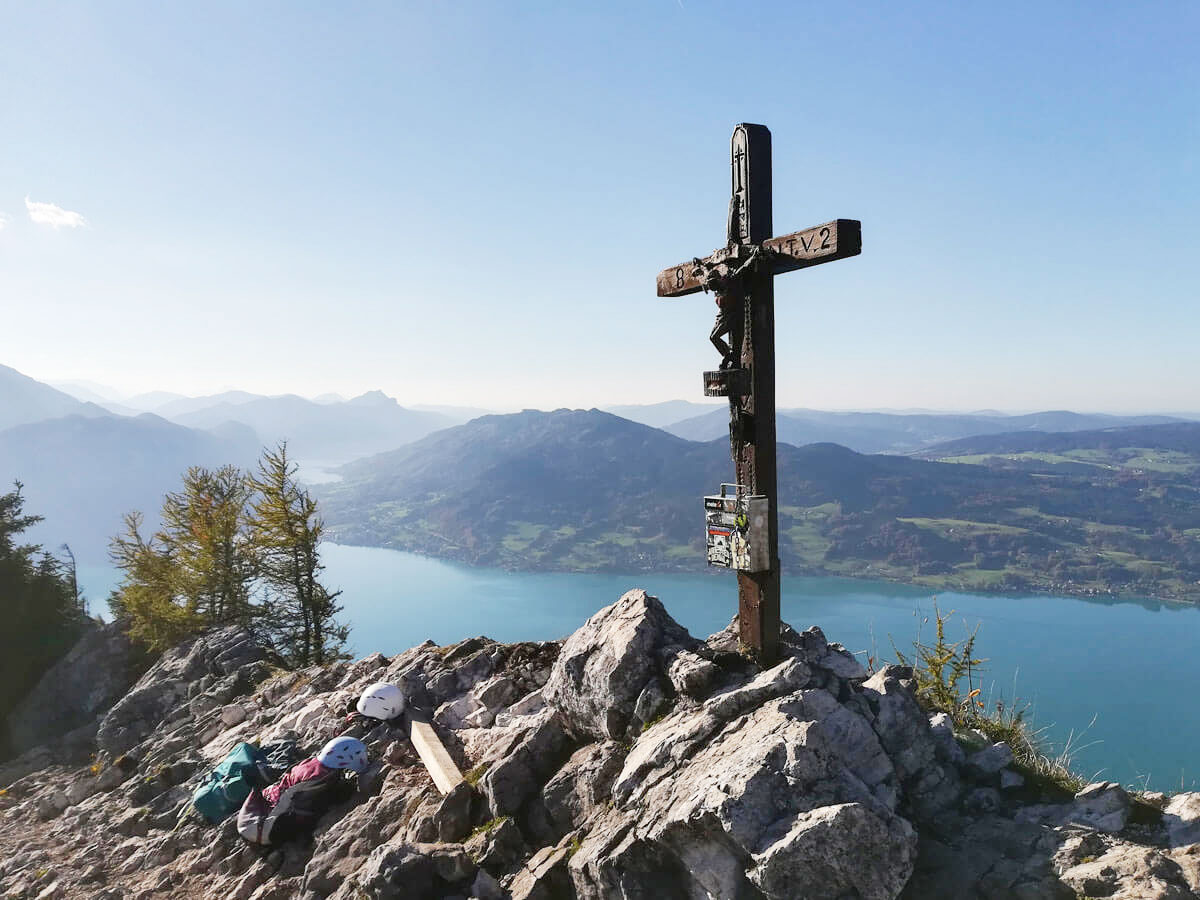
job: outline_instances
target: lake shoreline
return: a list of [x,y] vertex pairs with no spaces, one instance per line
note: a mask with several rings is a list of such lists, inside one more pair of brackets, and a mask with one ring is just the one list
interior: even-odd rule
[[[994,596],[1019,594],[1032,596],[1069,597],[1096,602],[1100,604],[1130,602],[1149,607],[1158,604],[1170,604],[1194,608],[1200,607],[1200,598],[1196,598],[1126,592],[1115,590],[1080,589],[1065,585],[1040,586],[1031,584],[984,586],[962,582],[933,585],[883,572],[870,571],[854,574],[817,567],[802,567],[796,570],[785,569],[785,574],[796,577],[831,578],[909,586],[935,594],[950,592]],[[658,561],[651,565],[638,566],[633,559],[622,565],[600,566],[589,569],[547,565],[521,565],[508,562],[480,562],[455,554],[441,555],[382,544],[370,544],[331,539],[330,543],[342,546],[375,549],[408,554],[429,560],[465,566],[478,571],[492,570],[523,574],[598,575],[638,574],[697,575],[721,577],[727,570],[706,566],[687,566]]]
[[[979,627],[978,652],[987,659],[981,687],[990,700],[1031,702],[1028,719],[1047,728],[1045,739],[1058,749],[1073,738],[1080,751],[1076,768],[1091,780],[1114,780],[1141,788],[1148,774],[1150,788],[1177,790],[1200,781],[1193,748],[1200,745],[1200,716],[1180,707],[1180,690],[1200,679],[1200,657],[1193,651],[1200,633],[1200,605],[1135,597],[957,591],[870,577],[831,576],[788,569],[782,585],[782,619],[800,630],[816,624],[830,640],[885,662],[896,647],[907,653],[913,641],[931,635],[934,604],[951,617],[946,636],[957,642]],[[530,572],[479,566],[404,551],[330,542],[321,544],[322,584],[341,593],[339,619],[351,627],[348,650],[356,659],[377,651],[392,656],[430,639],[443,647],[480,633],[505,643],[561,639],[633,587],[657,595],[674,618],[701,639],[728,626],[737,612],[736,587],[727,572],[701,568],[688,571]],[[111,566],[81,566],[81,582],[96,612],[122,573]]]

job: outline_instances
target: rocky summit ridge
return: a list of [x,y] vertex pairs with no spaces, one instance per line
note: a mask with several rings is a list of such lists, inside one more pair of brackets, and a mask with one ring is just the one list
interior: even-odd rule
[[[733,626],[702,641],[691,636],[654,598],[634,589],[561,642],[502,644],[480,637],[443,648],[429,641],[391,658],[381,655],[297,671],[281,671],[248,632],[218,630],[167,653],[111,706],[64,738],[29,750],[0,770],[0,894],[7,898],[389,898],[644,900],[803,898],[807,900],[955,899],[1200,898],[1200,794],[1133,798],[1113,782],[1092,784],[1074,796],[1046,797],[1023,782],[1008,747],[954,729],[947,715],[927,716],[914,698],[911,669],[893,665],[872,673],[817,628],[785,631],[780,664],[761,672],[739,653]],[[268,849],[242,843],[233,822],[207,827],[187,809],[194,787],[237,741],[292,737],[311,750],[342,730],[345,714],[364,687],[375,680],[400,684],[415,708],[426,710],[466,780],[444,796],[436,789],[400,725],[378,725],[364,736],[373,761],[355,796],[324,815],[312,836]]]

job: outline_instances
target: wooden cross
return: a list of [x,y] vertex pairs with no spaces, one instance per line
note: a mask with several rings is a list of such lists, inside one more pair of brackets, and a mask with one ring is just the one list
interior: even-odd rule
[[[727,229],[727,244],[707,257],[665,269],[656,277],[659,297],[682,297],[718,284],[741,295],[741,315],[748,328],[736,322],[730,335],[733,357],[741,368],[705,373],[706,395],[728,396],[731,413],[731,449],[736,471],[736,482],[752,494],[768,497],[768,570],[755,572],[739,571],[739,638],[766,665],[776,661],[780,626],[780,567],[778,551],[778,521],[775,402],[774,275],[861,254],[861,222],[843,218],[781,237],[772,237],[771,135],[764,125],[738,124],[731,137],[731,199]],[[729,275],[737,280],[733,285],[721,280]]]

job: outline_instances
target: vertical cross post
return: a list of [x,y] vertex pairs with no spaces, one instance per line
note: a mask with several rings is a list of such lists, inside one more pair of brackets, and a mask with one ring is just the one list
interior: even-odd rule
[[[861,221],[841,219],[773,238],[771,132],[763,125],[738,124],[731,139],[731,197],[727,221],[727,244],[707,256],[661,270],[656,279],[658,297],[680,297],[712,289],[720,309],[710,340],[723,357],[719,371],[704,372],[705,396],[728,396],[730,407],[730,440],[739,494],[736,514],[726,505],[725,484],[719,496],[705,496],[706,552],[709,565],[737,569],[739,590],[739,641],[766,666],[777,660],[781,626],[775,392],[775,353],[773,276],[861,254]],[[727,333],[729,344],[720,339]]]
[[[742,330],[741,367],[751,372],[749,395],[731,398],[731,439],[738,482],[751,493],[768,497],[768,541],[769,569],[764,572],[738,572],[739,639],[767,666],[777,659],[780,624],[780,570],[778,544],[778,495],[777,490],[773,274],[769,265],[759,265],[750,272],[745,315],[750,328]],[[730,240],[748,246],[760,245],[772,236],[772,168],[770,131],[763,125],[739,124],[731,137],[731,217]]]

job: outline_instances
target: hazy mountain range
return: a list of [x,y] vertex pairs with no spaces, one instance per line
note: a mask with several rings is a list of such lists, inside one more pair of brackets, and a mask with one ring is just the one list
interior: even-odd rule
[[[1090,451],[1113,452],[1125,448],[1150,450],[1176,452],[1187,456],[1200,454],[1200,422],[1172,422],[1161,424],[1102,428],[1093,430],[1079,430],[1062,433],[1010,433],[972,436],[940,444],[914,454],[927,459],[1012,454],[1052,454],[1066,456],[1074,451]],[[1097,457],[1079,456],[1081,460]]]
[[[1169,416],[1120,416],[1054,411],[1008,416],[1000,414],[912,414],[869,412],[831,412],[801,409],[788,409],[777,412],[777,440],[797,445],[820,442],[837,443],[862,453],[905,453],[955,439],[975,435],[1025,431],[1066,432],[1125,426],[1163,424],[1183,420]],[[666,426],[666,431],[689,440],[706,441],[728,434],[728,410],[723,407]]]
[[243,426],[229,425],[211,433],[189,429],[148,413],[132,418],[107,414],[91,417],[72,415],[0,430],[0,474],[5,492],[14,479],[23,482],[27,512],[43,516],[45,521],[30,531],[28,537],[53,549],[67,542],[81,561],[96,562],[106,559],[108,539],[119,530],[123,513],[135,509],[145,512],[148,522],[154,522],[165,492],[178,489],[181,474],[191,465],[219,466],[228,462],[249,467],[258,456],[259,442],[253,432]]
[[226,422],[235,422],[249,426],[266,445],[287,439],[291,452],[300,460],[335,463],[394,448],[455,423],[448,417],[439,413],[408,410],[379,391],[373,391],[344,402],[317,403],[295,395],[222,402],[202,408],[174,414],[171,418],[180,424],[196,428],[212,428]]
[[708,403],[699,403],[681,400],[673,400],[653,404],[613,406],[605,407],[604,411],[632,421],[658,428],[668,428],[683,421],[716,413],[724,416],[727,430],[728,420],[728,402]]
[[107,410],[93,403],[83,401],[24,375],[14,369],[0,365],[0,429],[67,415],[104,416],[109,414]]
[[[334,393],[307,399],[295,395],[267,396],[234,390],[201,397],[185,397],[167,392],[150,392],[114,401],[115,392],[95,383],[63,383],[63,387],[120,414],[148,411],[186,426],[207,428],[224,421],[240,422],[253,428],[267,444],[287,436],[299,456],[331,465],[396,447],[436,430],[498,412],[480,407],[414,404],[405,407],[377,390],[346,401]],[[778,412],[778,440],[800,446],[808,443],[833,442],[863,453],[906,453],[954,439],[976,435],[1025,431],[1061,432],[1184,421],[1187,416],[1124,416],[1052,411],[1013,415],[988,410],[969,413],[942,413],[925,410],[859,411],[837,412],[792,408]],[[708,441],[727,435],[728,413],[725,403],[673,400],[651,404],[607,406],[603,410],[625,419],[659,428],[689,440]]]
[[[148,392],[118,401],[105,400],[102,405],[111,412],[127,416],[143,410],[187,427],[209,429],[230,422],[250,427],[264,445],[272,445],[286,439],[293,454],[309,463],[336,464],[405,444],[437,429],[468,420],[470,415],[457,416],[434,411],[409,409],[377,390],[347,400],[329,393],[309,400],[294,394],[267,396],[236,390],[192,398],[166,392]],[[71,387],[82,394],[101,396],[96,386]]]
[[[730,476],[724,407],[681,401],[598,410],[527,411],[503,416],[468,407],[406,408],[377,390],[346,400],[335,395],[266,397],[236,390],[199,398],[158,392],[116,399],[97,384],[71,388],[103,399],[108,409],[0,367],[0,481],[25,481],[29,511],[48,517],[34,537],[52,547],[68,540],[82,559],[100,559],[124,512],[135,507],[152,516],[188,465],[252,464],[261,447],[285,438],[302,466],[342,463],[342,484],[316,486],[333,533],[342,541],[398,547],[480,563],[559,569],[688,568],[699,564],[698,498]],[[1192,444],[1200,426],[1165,416],[1118,417],[1055,412],[1020,415],[785,410],[780,417],[780,498],[785,560],[812,571],[885,575],[942,587],[1011,584],[1142,584],[1178,592],[1196,550],[1200,452]],[[905,448],[935,462],[851,452]],[[1064,525],[1071,517],[1102,524],[1107,546],[1080,524]],[[132,404],[155,406],[155,414],[115,415]]]
[[[82,562],[104,562],[109,538],[118,531],[123,512],[140,509],[152,525],[165,493],[178,488],[181,474],[191,465],[217,466],[228,463],[251,467],[263,447],[287,438],[293,456],[303,463],[340,462],[399,446],[453,421],[441,414],[408,410],[377,391],[346,401],[329,398],[323,403],[292,396],[271,398],[235,391],[197,399],[159,392],[100,404],[76,398],[6,367],[0,367],[0,492],[19,479],[24,485],[27,511],[45,518],[28,536],[52,549],[67,542]],[[153,404],[160,413],[136,413],[127,404]],[[74,390],[104,396],[88,386],[73,386]],[[113,413],[114,408],[135,413],[130,416]]]

